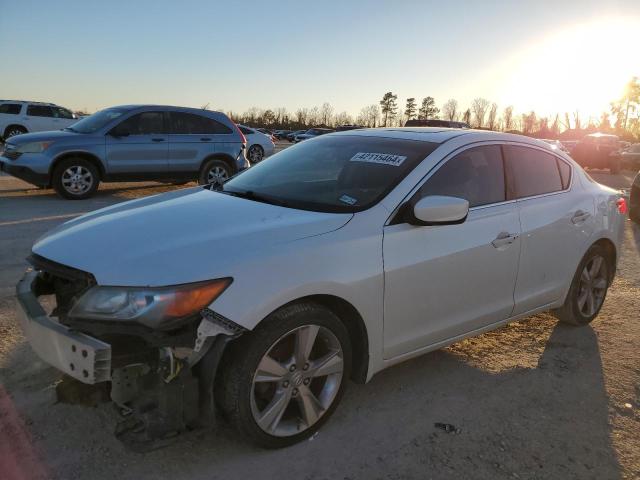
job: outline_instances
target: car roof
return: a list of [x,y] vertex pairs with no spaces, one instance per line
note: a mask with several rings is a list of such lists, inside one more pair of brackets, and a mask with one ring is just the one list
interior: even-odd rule
[[540,140],[522,135],[483,130],[436,127],[393,127],[389,128],[373,128],[358,130],[352,130],[332,133],[329,135],[354,136],[367,136],[391,138],[422,141],[434,143],[443,143],[454,138],[464,136],[468,137],[469,142],[492,141],[508,141],[528,144],[540,147],[553,152],[549,144]]
[[126,104],[124,105],[115,105],[107,108],[114,108],[131,110],[148,108],[151,109],[170,109],[190,111],[194,111],[214,113],[218,114],[222,112],[214,110],[210,110],[199,108],[180,106],[171,105],[151,104]]
[[31,101],[25,100],[18,100],[2,99],[1,101],[0,99],[0,103],[27,103],[35,105],[54,106],[58,106],[57,104],[46,102]]

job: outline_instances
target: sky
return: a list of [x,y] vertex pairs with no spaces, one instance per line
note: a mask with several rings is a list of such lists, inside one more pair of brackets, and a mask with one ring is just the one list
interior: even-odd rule
[[50,101],[75,110],[93,111],[117,104],[152,103],[190,106],[241,112],[253,107],[295,109],[331,103],[336,112],[346,111],[355,116],[363,106],[377,103],[388,90],[397,94],[401,106],[407,97],[433,96],[439,106],[454,97],[464,109],[478,96],[497,102],[501,109],[510,104],[519,112],[534,110],[542,115],[579,110],[584,117],[600,114],[618,96],[632,75],[640,75],[640,0],[433,1],[327,0],[312,2],[274,1],[160,0],[58,1],[0,0],[0,98]]

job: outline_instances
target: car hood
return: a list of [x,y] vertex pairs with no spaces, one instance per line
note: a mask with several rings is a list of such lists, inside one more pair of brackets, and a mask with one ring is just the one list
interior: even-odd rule
[[187,283],[233,275],[234,262],[256,262],[272,248],[283,249],[286,243],[336,230],[348,222],[353,215],[303,211],[253,201],[197,187],[131,201],[96,211],[62,224],[37,241],[33,248],[33,253],[53,261],[93,274],[98,284],[128,286],[160,286]]
[[55,141],[63,139],[72,138],[76,137],[80,134],[66,130],[57,130],[53,131],[47,131],[23,134],[12,137],[6,142],[16,146],[20,146],[28,143],[40,141]]

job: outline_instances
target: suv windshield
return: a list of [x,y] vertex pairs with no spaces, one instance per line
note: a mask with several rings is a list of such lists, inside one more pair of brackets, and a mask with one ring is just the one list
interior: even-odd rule
[[79,133],[94,133],[125,113],[129,111],[129,109],[123,108],[109,108],[97,112],[77,122],[66,128],[68,130]]
[[364,210],[376,204],[388,193],[414,168],[440,144],[402,139],[358,136],[328,135],[311,140],[286,149],[247,170],[226,182],[220,190],[224,193],[240,196],[250,199],[299,209],[328,212],[354,212]]

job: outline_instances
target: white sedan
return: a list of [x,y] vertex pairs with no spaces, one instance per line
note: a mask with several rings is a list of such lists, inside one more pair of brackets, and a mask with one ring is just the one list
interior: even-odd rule
[[[145,435],[173,434],[207,423],[215,403],[242,434],[259,445],[281,447],[311,436],[326,421],[337,406],[349,379],[363,384],[386,367],[548,309],[564,323],[583,326],[597,317],[615,274],[627,205],[619,192],[596,183],[569,156],[543,142],[521,136],[481,131],[425,128],[359,130],[323,135],[285,150],[226,182],[219,190],[196,187],[108,207],[63,224],[35,243],[31,260],[34,268],[17,287],[22,326],[33,348],[45,361],[84,383],[112,382],[112,400],[131,411],[137,433],[152,424]],[[46,316],[36,296],[56,292],[56,320]]]
[[275,145],[272,137],[255,129],[242,125],[238,125],[238,127],[245,136],[247,140],[247,158],[252,165],[261,161],[265,158],[273,154],[275,150]]

